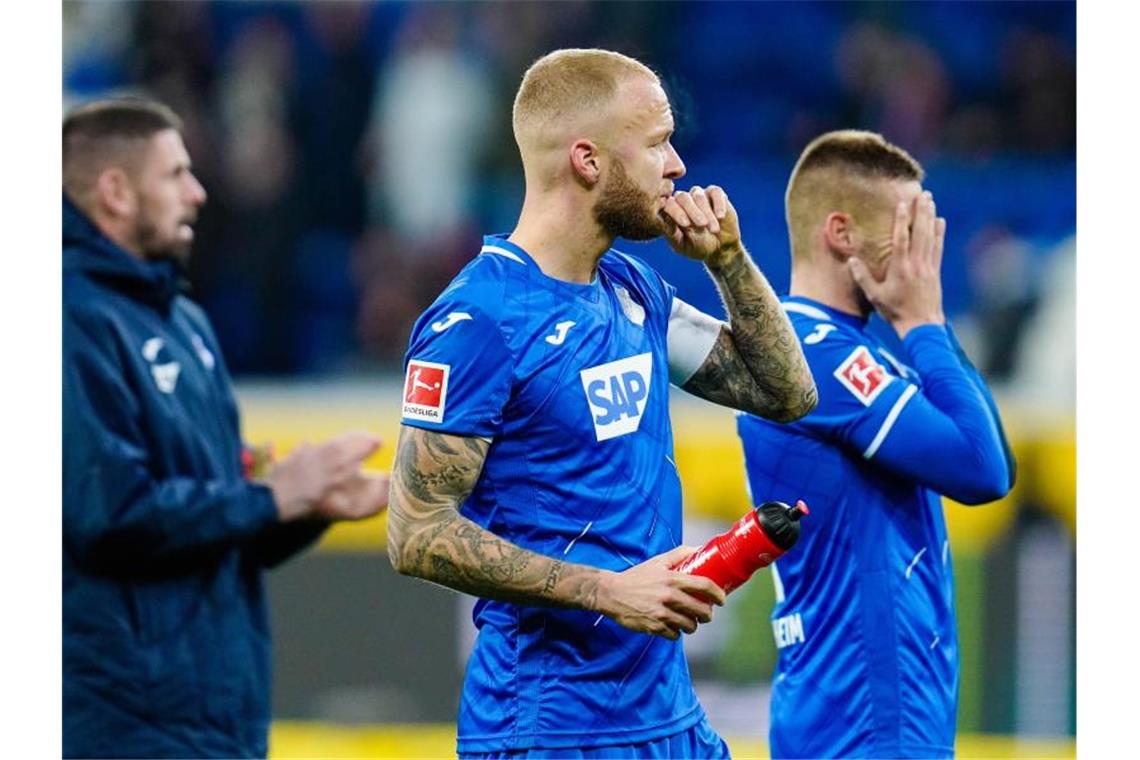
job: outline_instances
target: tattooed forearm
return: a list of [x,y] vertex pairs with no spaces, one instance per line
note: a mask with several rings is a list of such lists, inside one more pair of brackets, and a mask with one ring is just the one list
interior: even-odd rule
[[547,575],[543,590],[544,594],[549,595],[553,592],[562,573],[564,565],[561,561],[554,561]]
[[723,266],[710,270],[727,308],[731,327],[723,329],[707,359],[683,388],[709,400],[783,422],[795,420],[811,411],[817,403],[817,390],[790,322],[781,307],[773,289],[743,249],[740,254],[729,259]]
[[502,539],[459,514],[458,506],[476,485],[490,444],[484,440],[402,427],[393,470],[389,509],[388,549],[391,562],[398,571],[482,597],[532,604],[596,609],[598,586],[603,570],[558,561],[521,548]]

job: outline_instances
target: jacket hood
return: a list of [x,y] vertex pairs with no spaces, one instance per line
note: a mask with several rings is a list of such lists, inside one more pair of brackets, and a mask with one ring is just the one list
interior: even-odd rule
[[64,194],[62,218],[63,271],[81,273],[112,288],[164,311],[168,311],[172,301],[183,289],[183,272],[175,260],[144,261],[131,254],[106,237],[94,224],[68,197]]

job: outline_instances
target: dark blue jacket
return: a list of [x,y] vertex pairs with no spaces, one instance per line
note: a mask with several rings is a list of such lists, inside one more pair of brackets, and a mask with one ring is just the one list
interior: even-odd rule
[[237,757],[266,755],[270,710],[270,644],[262,572],[313,541],[323,528],[316,523],[280,525],[270,489],[242,478],[239,415],[215,336],[203,312],[179,292],[179,274],[171,261],[143,262],[112,243],[65,198],[63,217],[63,756]]

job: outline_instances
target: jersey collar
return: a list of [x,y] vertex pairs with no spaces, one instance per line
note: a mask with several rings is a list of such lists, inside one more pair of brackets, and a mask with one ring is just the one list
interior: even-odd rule
[[537,265],[528,253],[522,248],[507,239],[507,234],[484,235],[481,254],[489,254],[502,257],[521,265],[538,269]]
[[548,276],[542,270],[530,255],[521,247],[507,239],[507,232],[490,235],[485,235],[480,254],[498,256],[513,262],[515,266],[525,267],[531,280],[561,294],[585,299],[590,302],[598,302],[601,291],[600,279],[597,273],[591,283],[585,284],[569,282]]
[[803,313],[816,318],[848,325],[857,329],[862,330],[866,328],[869,319],[837,310],[822,303],[806,297],[786,295],[780,299],[786,311],[792,312]]

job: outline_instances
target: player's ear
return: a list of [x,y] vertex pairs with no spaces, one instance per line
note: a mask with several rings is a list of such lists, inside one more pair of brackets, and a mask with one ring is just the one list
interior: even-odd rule
[[570,149],[570,162],[574,176],[587,187],[592,188],[598,183],[601,173],[601,154],[598,146],[589,140],[579,139],[573,143]]
[[130,216],[134,214],[137,206],[137,199],[132,182],[123,169],[118,167],[110,167],[101,172],[96,181],[95,192],[99,205],[115,216]]
[[825,220],[823,233],[828,249],[835,255],[844,261],[858,252],[861,244],[861,235],[851,216],[842,212],[831,212]]

